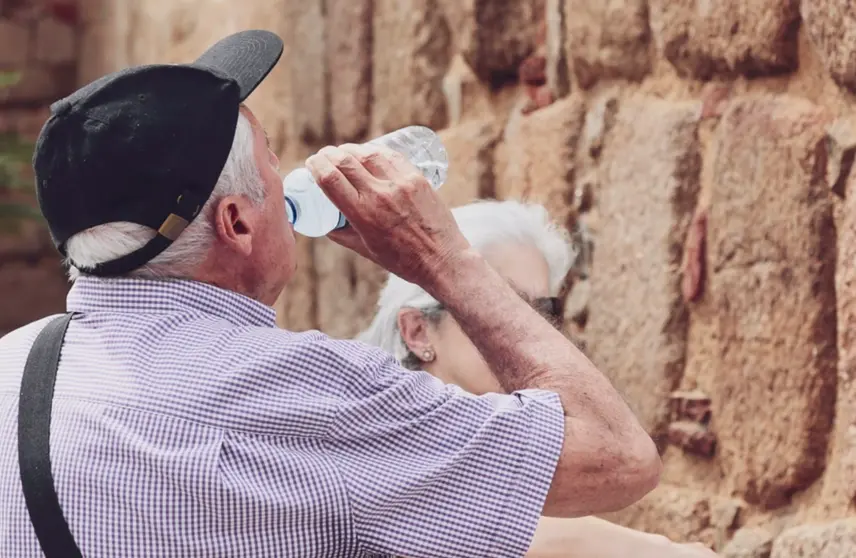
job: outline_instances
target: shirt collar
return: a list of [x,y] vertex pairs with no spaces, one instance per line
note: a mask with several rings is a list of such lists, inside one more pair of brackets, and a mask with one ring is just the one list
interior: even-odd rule
[[130,278],[100,278],[87,276],[78,278],[73,285],[67,297],[67,310],[71,312],[106,312],[140,314],[163,314],[181,312],[201,313],[224,319],[236,325],[276,327],[276,313],[272,308],[238,293],[196,281],[171,279],[158,280]]

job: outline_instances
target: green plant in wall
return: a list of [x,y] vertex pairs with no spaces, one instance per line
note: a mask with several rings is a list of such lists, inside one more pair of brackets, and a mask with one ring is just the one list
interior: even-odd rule
[[[31,163],[34,144],[23,140],[15,133],[0,134],[0,194],[6,194],[16,191],[32,192],[32,185],[29,180],[25,179],[27,168]],[[40,212],[29,204],[12,201],[6,201],[0,200],[0,230],[16,229],[22,219],[29,219],[40,218]],[[13,86],[20,80],[21,76],[19,72],[0,72],[0,89]]]

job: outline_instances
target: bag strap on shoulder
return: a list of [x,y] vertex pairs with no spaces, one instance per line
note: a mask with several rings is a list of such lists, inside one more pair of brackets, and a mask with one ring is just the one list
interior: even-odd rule
[[68,313],[49,322],[38,335],[30,351],[23,374],[19,400],[18,423],[18,456],[23,492],[30,519],[43,552],[47,558],[82,558],[60,506],[52,472],[50,453],[50,430],[53,398],[60,355],[64,337],[74,313]]

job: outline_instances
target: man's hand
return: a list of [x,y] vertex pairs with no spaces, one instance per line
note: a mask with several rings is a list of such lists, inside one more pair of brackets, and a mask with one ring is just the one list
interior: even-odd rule
[[469,248],[451,213],[421,173],[403,156],[389,149],[378,146],[346,144],[339,147],[326,147],[306,160],[306,164],[319,186],[350,222],[350,227],[330,234],[330,238],[372,260],[394,274],[424,287],[436,279],[439,270]]

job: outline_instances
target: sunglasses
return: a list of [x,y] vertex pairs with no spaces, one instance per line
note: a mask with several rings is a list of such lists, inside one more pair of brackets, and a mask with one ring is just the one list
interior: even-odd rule
[[[540,315],[556,327],[561,328],[563,319],[564,308],[561,297],[529,297],[522,293],[518,292],[518,295]],[[431,315],[435,312],[442,312],[446,310],[443,306],[439,306],[430,311],[422,311],[427,315]]]
[[538,297],[531,299],[525,299],[533,309],[548,320],[561,322],[563,315],[563,307],[562,300],[558,297]]

